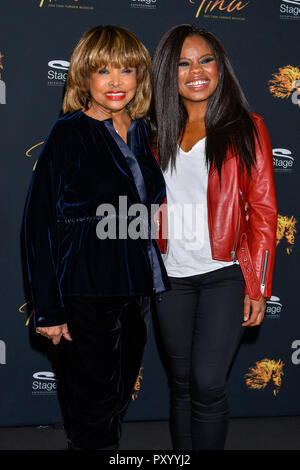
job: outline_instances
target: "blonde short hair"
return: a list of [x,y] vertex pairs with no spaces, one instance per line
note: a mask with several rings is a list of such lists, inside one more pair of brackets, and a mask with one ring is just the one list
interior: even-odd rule
[[64,113],[81,109],[88,109],[89,105],[90,97],[88,86],[88,81],[90,74],[102,67],[110,66],[115,67],[135,67],[137,71],[137,90],[135,96],[128,105],[127,108],[131,118],[136,119],[145,116],[149,108],[151,99],[151,59],[148,51],[133,33],[126,28],[112,25],[102,26],[101,25],[91,29],[85,33],[79,41],[73,52],[69,69],[64,99],[62,108]]

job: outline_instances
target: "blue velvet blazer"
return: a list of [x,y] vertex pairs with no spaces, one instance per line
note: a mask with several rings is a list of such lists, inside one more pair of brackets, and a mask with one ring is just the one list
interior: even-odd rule
[[25,239],[29,280],[31,286],[35,326],[53,326],[67,321],[64,305],[64,296],[78,295],[95,297],[148,295],[168,289],[168,279],[156,241],[149,238],[101,239],[97,236],[96,229],[101,217],[96,215],[99,204],[112,204],[115,208],[118,219],[119,196],[126,196],[128,205],[142,203],[148,205],[162,203],[166,193],[163,175],[150,149],[146,125],[143,120],[133,120],[128,131],[127,146],[113,129],[111,119],[99,121],[89,117],[80,110],[66,115],[56,121],[43,147],[34,172],[27,200],[25,214]]

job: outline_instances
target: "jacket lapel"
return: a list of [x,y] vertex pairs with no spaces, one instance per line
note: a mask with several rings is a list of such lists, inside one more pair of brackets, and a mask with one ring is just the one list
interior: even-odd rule
[[106,120],[104,121],[98,121],[101,126],[102,135],[105,139],[111,157],[118,170],[126,177],[129,186],[137,201],[141,203],[141,199],[131,170],[125,155],[124,154],[125,149],[124,147],[128,147],[128,152],[131,152],[129,148],[122,139],[118,136],[116,132],[114,131],[121,141],[123,142],[124,146],[122,151],[117,142],[110,132],[109,127],[108,121],[112,120]]
[[[147,194],[146,187],[140,166],[139,166],[136,155],[133,152],[136,146],[135,137],[136,122],[132,121],[127,134],[127,145],[123,140],[117,133],[114,128],[111,119],[106,120],[102,122],[108,130],[111,136],[114,140],[118,147],[121,153],[126,161],[135,186],[137,192],[142,203],[146,203],[147,199]],[[133,150],[132,152],[131,147]]]

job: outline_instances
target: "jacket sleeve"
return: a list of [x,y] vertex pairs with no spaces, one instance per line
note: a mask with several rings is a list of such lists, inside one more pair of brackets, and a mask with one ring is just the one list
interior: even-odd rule
[[271,297],[272,281],[275,257],[276,245],[277,217],[277,206],[274,182],[273,159],[271,142],[268,132],[263,120],[260,116],[255,116],[254,119],[260,141],[260,145],[256,140],[256,165],[252,172],[248,185],[249,223],[249,228],[247,232],[248,243],[252,261],[263,295],[267,298]]
[[27,260],[28,276],[31,289],[34,314],[34,321],[35,327],[41,327],[58,325],[66,321],[63,303],[57,273],[58,247],[58,237],[56,209],[61,181],[61,177],[56,165],[59,143],[55,130],[53,129],[45,143],[40,155],[34,171],[26,203],[24,223],[25,237],[25,245]]

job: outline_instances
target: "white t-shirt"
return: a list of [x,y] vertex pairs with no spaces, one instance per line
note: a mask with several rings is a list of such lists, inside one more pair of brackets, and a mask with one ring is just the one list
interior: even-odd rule
[[212,259],[208,225],[207,204],[208,171],[205,160],[205,137],[195,144],[191,151],[185,152],[178,146],[178,152],[176,160],[176,167],[171,173],[170,166],[164,174],[167,189],[168,231],[167,253],[163,257],[167,272],[170,277],[186,277],[209,272],[233,264],[233,262],[225,262]]

